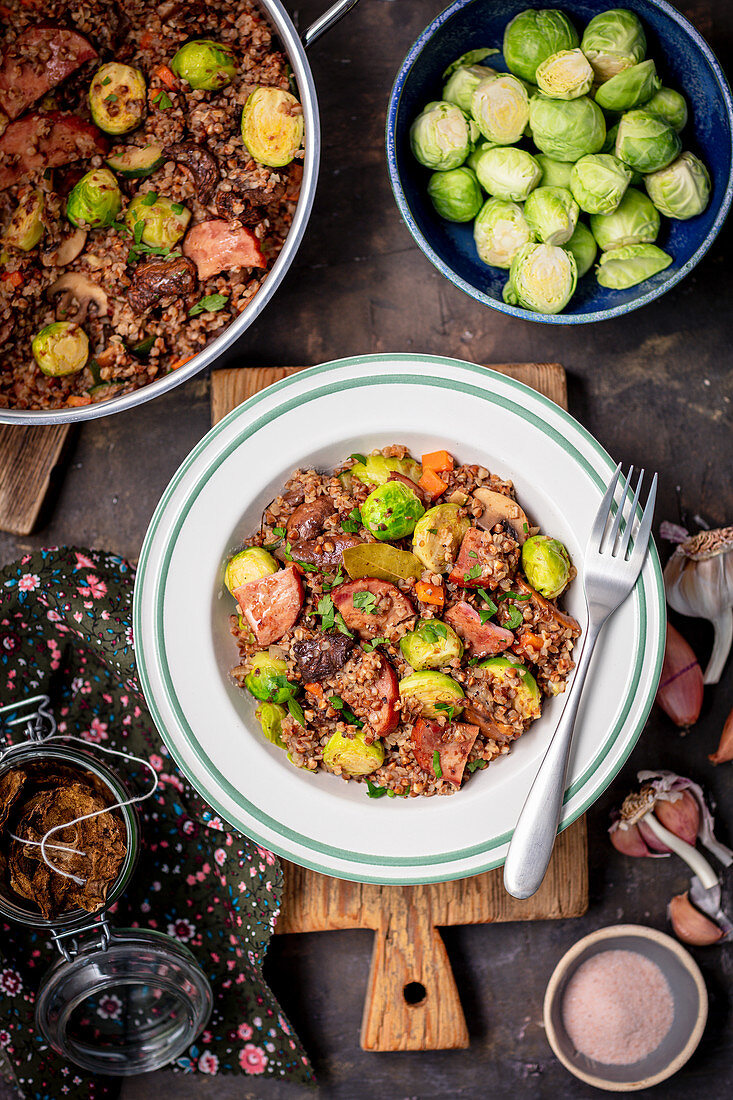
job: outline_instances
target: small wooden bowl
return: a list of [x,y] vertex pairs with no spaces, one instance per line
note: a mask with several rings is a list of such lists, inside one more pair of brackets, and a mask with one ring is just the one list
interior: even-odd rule
[[[544,1022],[548,1039],[555,1054],[565,1067],[578,1078],[595,1088],[617,1092],[630,1092],[653,1086],[673,1075],[687,1062],[699,1044],[707,1021],[708,1003],[707,990],[700,970],[688,952],[674,939],[653,929],[637,925],[618,925],[598,930],[580,940],[560,960],[549,981],[544,1000]],[[562,1019],[562,1003],[567,984],[582,963],[606,950],[627,950],[637,952],[658,965],[669,983],[674,1001],[674,1019],[669,1032],[658,1048],[642,1060],[628,1065],[609,1065],[597,1062],[576,1051],[564,1027]]]

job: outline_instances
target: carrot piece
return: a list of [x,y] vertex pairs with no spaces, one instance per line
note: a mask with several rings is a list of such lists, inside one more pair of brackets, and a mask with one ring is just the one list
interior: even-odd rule
[[440,584],[434,584],[429,582],[419,581],[416,585],[416,594],[420,602],[437,606],[443,606],[445,597],[444,592],[444,587]]
[[16,271],[4,273],[1,277],[2,281],[10,283],[12,287],[17,288],[24,284],[24,277],[21,271]]
[[171,361],[170,370],[175,370],[179,368],[189,361],[194,358],[194,354]]
[[310,694],[320,698],[323,696],[323,688],[318,682],[309,682],[304,684],[305,691]]
[[428,468],[424,469],[418,484],[433,500],[439,497],[447,488],[447,483],[432,469]]
[[178,86],[177,78],[170,68],[162,63],[154,71],[154,75],[158,77],[170,90],[176,90]]
[[153,34],[149,31],[145,31],[142,35],[140,39],[140,46],[143,48],[147,48],[152,44],[153,40]]
[[90,395],[70,395],[66,401],[67,407],[83,407],[92,404],[92,399]]
[[444,450],[439,450],[422,456],[422,462],[423,468],[438,472],[452,470],[454,467],[454,460],[451,454]]

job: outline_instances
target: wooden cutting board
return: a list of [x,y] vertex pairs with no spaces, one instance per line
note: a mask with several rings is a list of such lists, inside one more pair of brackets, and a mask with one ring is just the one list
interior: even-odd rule
[[70,432],[70,425],[28,426],[0,425],[0,529],[16,535],[29,535],[35,528],[51,485],[54,473],[61,463],[61,457]]
[[[469,1037],[459,994],[439,929],[446,926],[526,920],[559,919],[581,916],[588,908],[588,872],[586,823],[584,817],[558,836],[548,871],[540,890],[530,899],[518,901],[504,891],[501,869],[445,884],[409,887],[370,885],[335,879],[283,861],[284,888],[281,914],[276,932],[289,933],[368,928],[375,932],[372,960],[361,1032],[361,1046],[368,1051],[434,1050],[469,1047]],[[303,368],[282,367],[225,369],[212,373],[211,399],[213,424],[257,391]],[[492,365],[492,369],[520,380],[567,408],[566,375],[561,365],[551,364]]]

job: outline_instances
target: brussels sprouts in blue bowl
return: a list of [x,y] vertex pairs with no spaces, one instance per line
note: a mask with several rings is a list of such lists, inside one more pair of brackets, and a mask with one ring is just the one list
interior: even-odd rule
[[[480,260],[476,242],[491,262],[507,243],[496,231],[496,219],[517,218],[511,190],[522,166],[504,153],[508,149],[524,149],[537,156],[531,140],[491,148],[492,97],[499,101],[498,118],[508,95],[514,96],[521,111],[522,91],[513,85],[476,94],[483,64],[500,75],[509,71],[503,53],[466,60],[471,72],[445,77],[446,72],[462,55],[502,47],[506,25],[527,9],[541,10],[541,0],[456,0],[424,30],[405,58],[390,94],[386,137],[390,180],[400,211],[416,242],[443,275],[482,304],[524,319],[556,324],[580,324],[623,315],[657,298],[691,271],[714,241],[733,199],[733,99],[724,73],[709,46],[691,24],[664,0],[631,0],[618,6],[639,16],[646,39],[645,58],[629,57],[618,67],[613,52],[604,54],[605,26],[590,49],[581,41],[595,74],[591,92],[583,82],[583,59],[554,55],[539,74],[544,87],[571,86],[567,98],[536,104],[536,125],[579,112],[577,94],[595,95],[600,80],[614,79],[601,97],[608,138],[603,148],[588,148],[598,163],[587,164],[567,180],[555,154],[538,156],[544,173],[539,186],[572,187],[581,204],[579,232],[571,243],[563,239],[561,211],[549,192],[531,205],[539,223],[530,225],[528,243],[521,244],[525,227],[508,226],[516,236],[517,262],[511,270]],[[446,79],[451,79],[448,97],[479,116],[482,135],[469,118],[475,150],[464,162],[454,157],[444,180],[434,175],[441,158],[441,140],[430,123],[449,129],[457,125],[450,112],[434,108],[446,97]],[[656,173],[659,179],[635,174],[623,205],[604,223],[608,188],[625,186],[606,155],[622,151],[627,168],[638,152],[678,156]],[[581,37],[591,20],[610,9],[602,0],[568,0],[557,5]],[[562,287],[552,287],[545,300],[534,304],[533,281],[537,274],[578,283],[564,306],[554,313],[552,303],[567,300]],[[544,56],[522,48],[519,34],[520,56],[509,58],[515,76],[528,81],[526,69]],[[480,211],[476,238],[473,217],[477,200],[469,184],[474,172],[493,208]],[[631,94],[646,102],[628,102],[628,116],[618,146],[612,129],[622,116],[618,104]],[[410,127],[428,106],[434,115],[416,129],[421,165],[411,148]],[[657,218],[648,197],[663,214],[658,234],[644,237],[643,221]],[[591,229],[605,245],[585,274],[592,245]],[[642,64],[635,81],[617,76],[623,65]],[[676,140],[685,103],[667,89],[681,91],[690,113]],[[669,217],[682,195],[686,203],[678,217]],[[569,51],[579,43],[559,41],[558,50]],[[531,82],[527,86],[530,105],[537,92]],[[569,101],[572,107],[556,111],[552,105]],[[556,248],[564,245],[567,250],[558,264]],[[649,276],[635,285],[624,285],[647,272]],[[711,180],[707,195],[706,169]],[[654,122],[665,115],[668,123]]]

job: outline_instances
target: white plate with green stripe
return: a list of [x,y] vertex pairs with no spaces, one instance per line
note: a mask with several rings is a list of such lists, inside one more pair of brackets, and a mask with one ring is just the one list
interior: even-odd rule
[[[175,474],[152,519],[141,554],[135,590],[134,621],[136,660],[146,700],[162,737],[184,773],[218,815],[256,841],[295,862],[338,877],[381,883],[416,884],[466,877],[502,865],[518,814],[563,706],[564,695],[545,702],[543,714],[507,755],[471,777],[462,790],[448,797],[370,800],[365,785],[297,769],[260,733],[252,700],[228,679],[237,654],[227,626],[233,603],[222,582],[225,559],[259,526],[261,512],[296,466],[329,469],[348,455],[399,441],[418,455],[444,447],[461,462],[477,462],[515,483],[518,498],[534,522],[566,544],[582,577],[584,549],[592,521],[615,463],[582,425],[548,399],[512,379],[457,360],[404,354],[362,356],[314,367],[268,387],[232,412],[197,445]],[[594,659],[579,716],[561,824],[564,829],[588,809],[614,777],[634,747],[653,702],[663,659],[665,628],[664,592],[657,552],[653,547],[634,591],[607,626]],[[584,626],[586,617],[580,577],[567,594],[566,607]]]

